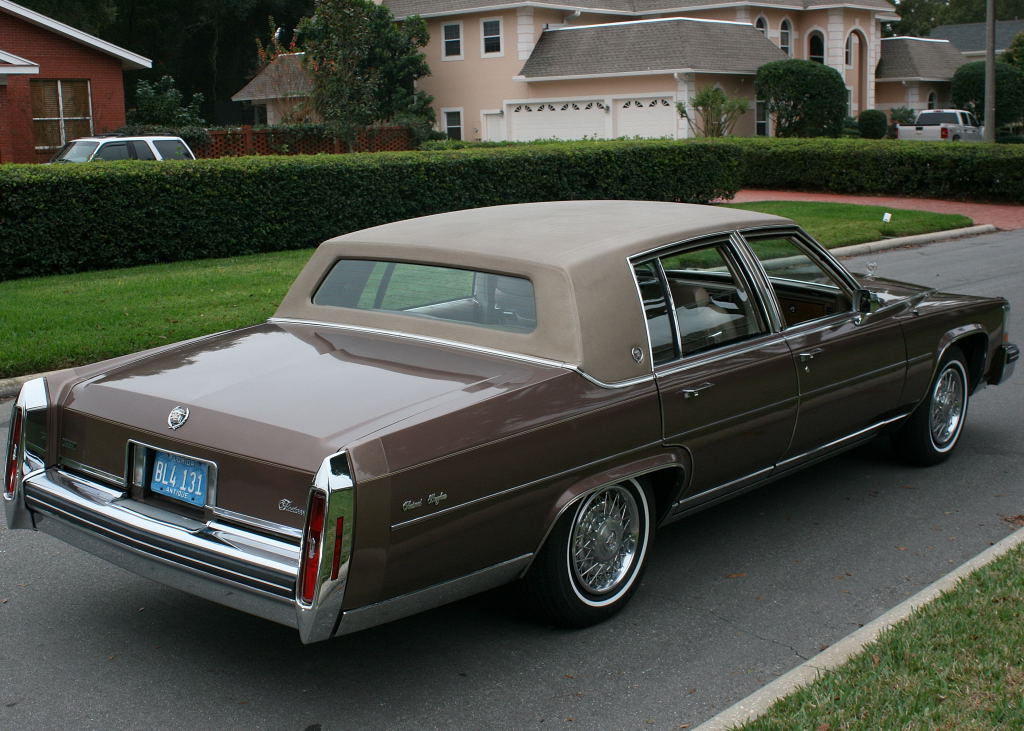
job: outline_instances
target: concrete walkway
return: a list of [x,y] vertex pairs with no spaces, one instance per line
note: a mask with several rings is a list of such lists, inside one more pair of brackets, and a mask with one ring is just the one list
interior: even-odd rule
[[827,193],[750,189],[743,189],[738,192],[732,202],[740,203],[780,200],[847,203],[946,213],[961,214],[969,217],[977,224],[991,224],[1001,229],[1007,230],[1024,228],[1024,205],[992,204],[892,196],[852,195]]

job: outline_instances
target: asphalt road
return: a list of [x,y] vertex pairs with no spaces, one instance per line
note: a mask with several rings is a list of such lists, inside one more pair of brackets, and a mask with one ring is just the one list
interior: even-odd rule
[[[675,728],[703,721],[890,608],[1012,531],[1012,517],[1024,513],[1024,425],[1024,367],[1009,384],[977,393],[958,452],[947,464],[932,469],[906,468],[882,440],[664,529],[659,536],[641,591],[617,619],[585,631],[565,632],[532,624],[515,613],[508,592],[500,590],[362,633],[304,648],[292,631],[150,583],[40,534],[0,529],[0,728],[366,728]],[[953,291],[1007,295],[1017,313],[1024,313],[1024,231],[883,253],[853,261],[851,269],[862,269],[867,259],[878,261],[878,275],[911,280]],[[1024,320],[1016,316],[1016,341],[1024,344]],[[10,402],[0,404],[4,433]]]

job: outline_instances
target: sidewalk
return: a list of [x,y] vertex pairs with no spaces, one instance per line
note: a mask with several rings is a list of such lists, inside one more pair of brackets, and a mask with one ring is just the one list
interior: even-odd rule
[[946,213],[962,214],[971,218],[975,224],[991,224],[1001,229],[1008,230],[1024,228],[1024,205],[992,204],[905,197],[838,194],[754,189],[744,189],[739,191],[731,202],[741,203],[776,200],[847,203]]

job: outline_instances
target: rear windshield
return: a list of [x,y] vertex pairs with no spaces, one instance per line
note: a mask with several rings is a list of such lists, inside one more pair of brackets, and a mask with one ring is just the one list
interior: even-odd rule
[[412,316],[444,320],[515,332],[530,332],[536,328],[536,311],[533,284],[525,278],[456,268],[400,262],[342,259],[335,263],[313,296],[313,304],[373,311],[399,313]]
[[945,123],[954,124],[959,124],[958,114],[951,112],[923,112],[917,117],[916,125],[921,126],[931,126]]
[[91,155],[95,150],[99,143],[95,141],[72,141],[65,146],[53,159],[54,162],[85,162],[89,160]]
[[194,159],[187,147],[179,140],[154,140],[153,143],[163,159]]

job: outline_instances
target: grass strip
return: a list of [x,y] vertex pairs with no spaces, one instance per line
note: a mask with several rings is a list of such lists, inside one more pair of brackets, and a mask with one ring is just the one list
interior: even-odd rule
[[[777,215],[795,220],[809,233],[829,248],[835,248],[854,244],[970,226],[974,221],[963,215],[899,209],[878,206],[798,201],[765,201],[740,204],[726,204],[731,207]],[[883,222],[883,213],[892,213],[890,223]]]
[[824,731],[843,729],[1024,729],[1024,546],[1020,546],[961,581],[954,589],[914,612],[910,617],[886,631],[850,661],[774,704],[765,715],[740,727],[746,730],[816,729]]
[[[209,333],[256,323],[271,315],[299,270],[311,256],[311,249],[217,259],[199,260],[112,270],[0,282],[0,377],[24,375],[87,363]],[[735,207],[784,215],[797,221],[829,248],[880,239],[882,230],[881,207],[811,202],[747,203]],[[894,219],[885,232],[894,236],[968,226],[970,220],[960,216],[913,211],[894,211]]]

